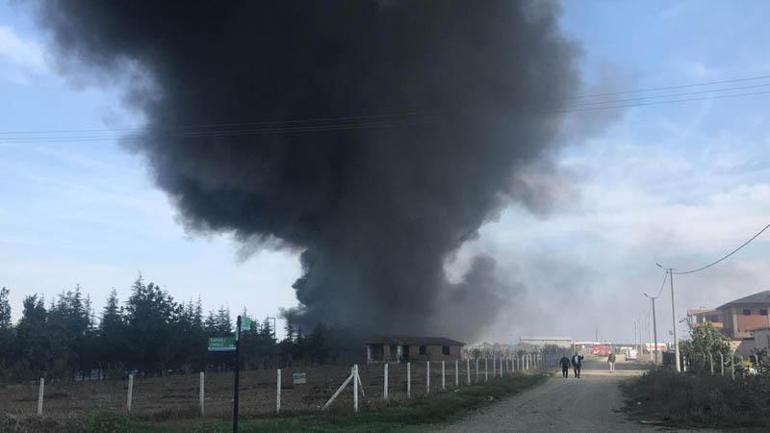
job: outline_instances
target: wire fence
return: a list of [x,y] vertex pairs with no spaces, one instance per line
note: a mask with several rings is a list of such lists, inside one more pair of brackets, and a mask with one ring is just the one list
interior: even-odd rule
[[[59,419],[87,416],[99,411],[129,412],[132,417],[155,420],[200,417],[229,417],[233,411],[233,372],[209,372],[202,375],[194,374],[112,380],[69,382],[29,383],[10,385],[0,389],[0,411],[20,417],[39,415]],[[555,365],[555,359],[525,356],[507,358],[477,359],[437,362],[388,363],[388,385],[385,391],[384,364],[379,363],[358,366],[363,393],[358,402],[365,409],[373,409],[395,401],[418,398],[527,371],[534,371]],[[281,413],[298,413],[319,411],[350,374],[350,366],[328,365],[311,367],[284,368],[280,370],[280,398],[278,387],[278,371],[274,369],[242,371],[240,379],[240,414],[245,417],[274,415],[280,406]],[[353,399],[352,391],[342,392],[330,407],[331,411],[350,411]],[[201,376],[203,376],[203,397],[201,398]]]

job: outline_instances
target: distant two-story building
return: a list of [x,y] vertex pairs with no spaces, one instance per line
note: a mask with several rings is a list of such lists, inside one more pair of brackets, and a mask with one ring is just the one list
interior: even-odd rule
[[752,331],[762,328],[770,326],[770,315],[767,314],[770,309],[770,289],[729,302],[717,308],[721,315],[723,326],[723,332],[731,338],[736,339],[752,338]]
[[754,330],[770,326],[770,316],[768,312],[770,308],[770,289],[728,302],[714,309],[708,309],[704,308],[688,310],[688,322],[693,326],[700,323],[711,322],[715,328],[719,329],[728,337],[736,340],[740,339],[751,338]]
[[[745,356],[755,347],[755,343],[763,343],[766,338],[765,334],[770,327],[770,316],[768,312],[770,308],[770,289],[728,302],[714,309],[703,308],[688,310],[688,321],[692,327],[701,323],[711,322],[714,327],[724,333],[731,341],[731,346]],[[760,344],[756,348],[766,347]],[[769,340],[766,346],[770,346]]]

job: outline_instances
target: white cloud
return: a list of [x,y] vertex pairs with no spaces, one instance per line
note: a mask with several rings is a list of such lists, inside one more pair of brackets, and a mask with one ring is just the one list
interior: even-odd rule
[[31,75],[47,73],[48,69],[45,59],[45,52],[42,45],[34,41],[25,39],[18,35],[11,27],[0,25],[0,78],[15,83],[24,83],[28,82]]

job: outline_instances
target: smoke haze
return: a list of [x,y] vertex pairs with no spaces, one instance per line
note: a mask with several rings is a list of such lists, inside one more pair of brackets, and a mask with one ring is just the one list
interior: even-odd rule
[[559,34],[557,5],[549,2],[499,1],[324,1],[234,2],[61,1],[39,5],[41,20],[52,32],[54,46],[64,70],[75,75],[119,76],[131,71],[127,102],[147,116],[147,129],[129,144],[146,157],[157,183],[175,203],[186,226],[195,231],[233,233],[246,244],[267,242],[300,251],[304,274],[293,284],[301,307],[293,314],[304,323],[322,322],[375,334],[395,333],[434,334],[473,339],[503,305],[492,258],[478,256],[460,281],[450,283],[443,268],[448,258],[511,199],[517,200],[537,211],[548,207],[531,180],[552,177],[550,159],[558,145],[563,115],[538,109],[571,96],[577,87],[576,48]]

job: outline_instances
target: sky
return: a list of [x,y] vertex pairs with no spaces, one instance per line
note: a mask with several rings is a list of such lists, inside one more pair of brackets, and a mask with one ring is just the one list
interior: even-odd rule
[[[514,301],[487,329],[483,339],[507,342],[529,335],[561,335],[592,340],[596,331],[603,340],[630,341],[634,334],[634,320],[648,317],[649,303],[642,293],[657,294],[664,276],[655,262],[685,270],[712,261],[748,238],[770,222],[770,125],[766,108],[770,94],[570,114],[562,139],[567,143],[555,159],[562,177],[549,208],[537,214],[513,202],[481,230],[481,237],[464,245],[446,264],[448,273],[459,277],[479,252],[493,256],[502,272],[501,292]],[[14,317],[18,318],[23,297],[36,291],[49,300],[78,284],[91,296],[97,314],[113,287],[125,301],[138,274],[165,287],[178,301],[201,299],[207,311],[225,304],[235,313],[243,309],[260,318],[297,304],[290,284],[302,273],[296,252],[266,249],[246,252],[231,236],[186,233],[167,197],[153,185],[143,159],[114,141],[72,142],[3,142],[2,132],[138,127],[143,124],[142,114],[128,110],[121,100],[121,83],[108,76],[95,85],[64,78],[46,48],[47,34],[36,25],[24,3],[0,3],[0,285],[10,288]],[[597,1],[565,1],[561,22],[565,35],[578,44],[585,93],[637,89],[770,75],[770,29],[765,25],[770,5],[762,1],[719,2],[715,1]],[[689,307],[714,306],[770,287],[770,235],[761,237],[728,261],[698,274],[675,276],[676,312],[681,320]],[[670,287],[664,287],[657,305],[658,339],[667,341],[672,326]]]

